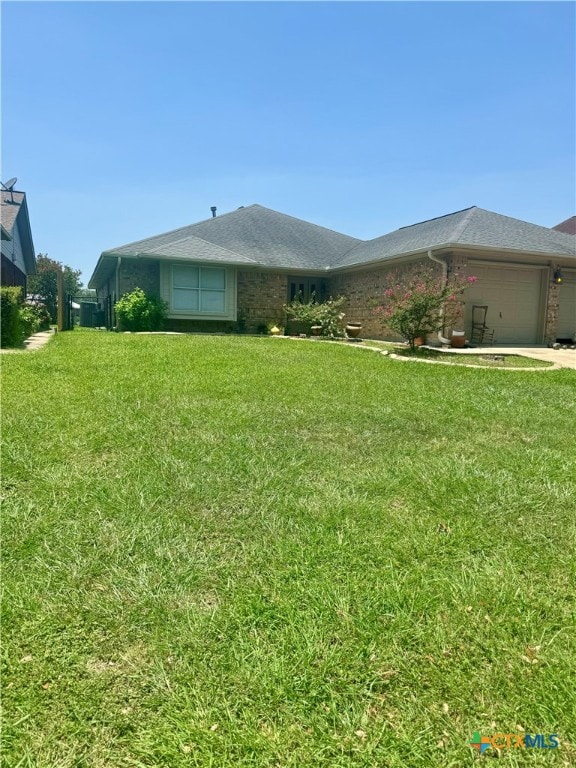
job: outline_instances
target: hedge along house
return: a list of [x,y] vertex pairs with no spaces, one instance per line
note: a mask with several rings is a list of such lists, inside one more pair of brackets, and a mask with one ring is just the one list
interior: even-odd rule
[[365,242],[254,204],[218,217],[103,252],[88,285],[103,299],[115,300],[137,286],[167,301],[169,326],[175,330],[223,331],[245,326],[251,331],[268,322],[284,324],[283,306],[295,296],[324,298],[341,294],[347,296],[346,319],[363,323],[365,337],[387,338],[373,312],[374,302],[381,299],[389,277],[417,261],[437,270],[439,276],[449,279],[454,272],[479,279],[466,290],[461,327],[470,333],[472,305],[488,305],[487,324],[494,329],[496,344],[539,344],[576,336],[576,242],[573,236],[474,207],[404,228]]
[[1,286],[20,286],[22,290],[22,298],[26,299],[27,287],[27,276],[36,273],[36,261],[29,216],[25,193],[16,191],[10,188],[1,190]]

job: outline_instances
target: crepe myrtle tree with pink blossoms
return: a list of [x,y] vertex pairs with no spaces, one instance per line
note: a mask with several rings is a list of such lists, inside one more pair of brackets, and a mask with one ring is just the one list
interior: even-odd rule
[[420,337],[424,338],[429,334],[440,331],[446,326],[450,326],[462,313],[462,302],[461,297],[468,285],[477,281],[475,276],[464,277],[456,272],[446,281],[431,268],[416,265],[406,270],[393,272],[389,275],[382,299],[374,309],[375,314],[385,328],[399,335],[407,341],[411,350],[415,350],[415,340]]

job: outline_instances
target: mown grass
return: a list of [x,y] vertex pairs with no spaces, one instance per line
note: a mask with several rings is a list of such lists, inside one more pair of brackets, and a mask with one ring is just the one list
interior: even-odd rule
[[58,335],[43,351],[2,357],[3,393],[3,765],[45,768],[170,767],[188,766],[454,768],[490,759],[491,749],[481,758],[467,746],[474,733],[559,733],[560,749],[502,750],[502,765],[575,765],[574,479],[575,372],[523,373],[403,364],[351,346],[241,337],[153,337],[77,331]]

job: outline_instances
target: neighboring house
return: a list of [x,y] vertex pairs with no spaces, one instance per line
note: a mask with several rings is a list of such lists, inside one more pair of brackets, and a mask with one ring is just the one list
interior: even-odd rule
[[36,273],[36,260],[25,193],[3,189],[0,193],[1,197],[1,286],[22,286],[22,297],[26,297],[26,284],[27,276]]
[[573,216],[568,219],[553,227],[553,229],[568,234],[572,235],[576,235],[576,216]]
[[198,223],[103,252],[89,283],[101,299],[111,302],[137,286],[166,300],[170,327],[181,330],[218,331],[234,329],[239,319],[253,329],[266,322],[284,322],[283,305],[299,294],[306,300],[314,293],[319,299],[343,294],[347,297],[346,320],[362,322],[365,337],[384,338],[382,329],[373,313],[374,301],[381,298],[392,270],[398,271],[418,261],[448,276],[455,271],[479,279],[467,289],[462,327],[470,332],[472,304],[488,305],[487,324],[495,330],[496,344],[538,344],[576,335],[576,294],[565,286],[576,285],[576,239],[567,234],[474,207],[403,228],[365,242],[254,204]]

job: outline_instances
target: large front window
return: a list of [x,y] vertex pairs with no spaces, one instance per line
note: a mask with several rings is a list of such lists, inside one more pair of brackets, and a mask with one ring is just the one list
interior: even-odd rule
[[179,312],[222,315],[226,312],[226,270],[222,268],[191,266],[172,266],[172,309]]

